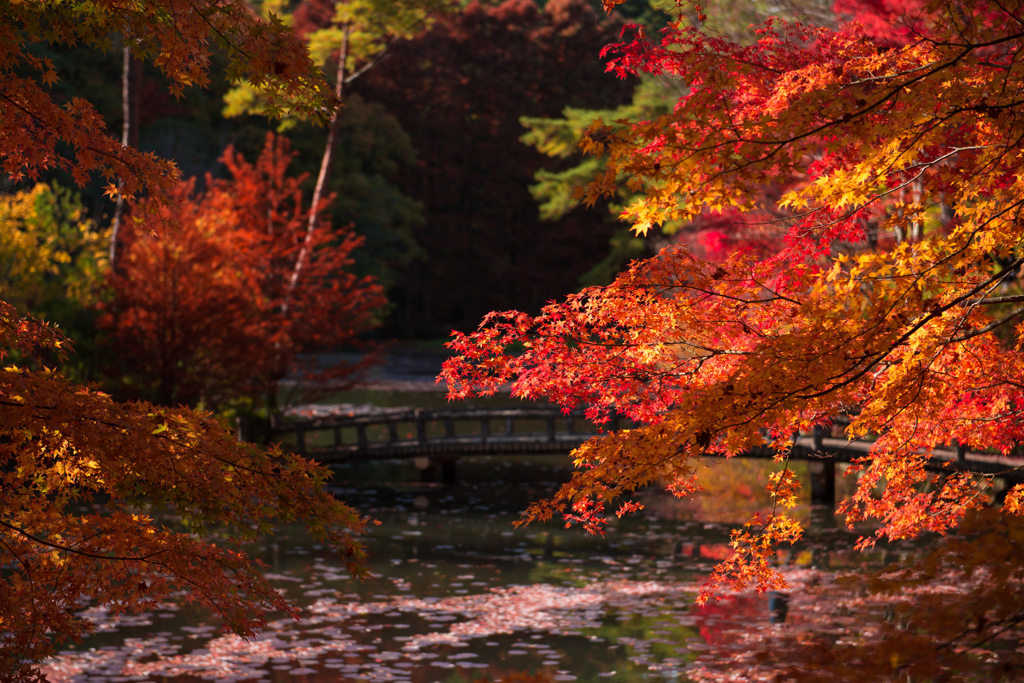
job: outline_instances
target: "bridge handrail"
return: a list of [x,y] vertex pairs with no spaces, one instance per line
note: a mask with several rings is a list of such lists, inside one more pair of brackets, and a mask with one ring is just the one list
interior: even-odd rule
[[483,408],[479,409],[422,409],[366,415],[338,416],[305,420],[296,420],[282,421],[276,417],[271,419],[271,429],[277,434],[301,431],[311,431],[402,422],[451,420],[512,419],[556,419],[585,418],[584,411],[573,411],[568,414],[557,408],[518,408],[502,409]]
[[[362,415],[346,415],[291,421],[271,420],[268,429],[264,426],[263,437],[274,437],[295,434],[295,452],[313,457],[326,453],[383,453],[398,448],[414,449],[447,444],[461,446],[523,445],[522,437],[535,437],[538,445],[575,444],[597,435],[589,429],[577,431],[574,421],[578,418],[588,422],[583,411],[564,412],[558,408],[472,408],[414,409]],[[946,472],[965,470],[981,474],[1009,477],[1014,481],[1024,480],[1024,458],[994,454],[969,452],[962,444],[952,444],[933,449],[926,468]],[[847,462],[867,454],[872,442],[864,440],[850,441],[829,436],[825,428],[817,427],[811,433],[794,435],[793,442],[809,458],[817,460],[827,453],[830,461]],[[545,420],[544,432],[513,435],[515,420]],[[334,431],[333,446],[317,446],[307,450],[307,433]],[[456,436],[454,422],[475,421],[480,423],[479,434]],[[375,425],[387,425],[386,441],[371,440],[368,428]],[[415,433],[400,437],[396,428],[399,423],[415,423]],[[428,424],[439,422],[444,423],[444,436],[429,435]],[[342,432],[345,428],[356,429],[356,443],[343,443]],[[506,420],[504,433],[491,433],[491,419]],[[617,430],[622,422],[632,423],[622,416],[613,416],[606,429]],[[770,457],[775,454],[762,448],[750,451],[746,457]],[[560,419],[565,421],[566,433],[558,433],[555,426]],[[239,439],[243,438],[240,420]]]

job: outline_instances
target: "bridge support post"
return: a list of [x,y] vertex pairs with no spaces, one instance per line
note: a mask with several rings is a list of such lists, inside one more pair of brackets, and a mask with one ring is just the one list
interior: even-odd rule
[[814,452],[808,466],[811,482],[811,505],[818,505],[835,506],[835,460],[830,456],[826,456],[822,453],[823,431],[822,426],[814,426],[813,439]]
[[826,505],[835,507],[835,462],[830,458],[810,460],[808,466],[811,482],[811,505]]
[[416,424],[416,435],[417,441],[421,446],[427,442],[427,426],[426,421],[422,414],[422,410],[418,409],[415,411],[416,415],[415,426]]
[[435,483],[437,480],[439,470],[442,484],[449,485],[454,485],[456,482],[456,464],[457,458],[453,457],[444,457],[438,458],[425,456],[415,457],[414,464],[420,471],[420,481],[423,483]]

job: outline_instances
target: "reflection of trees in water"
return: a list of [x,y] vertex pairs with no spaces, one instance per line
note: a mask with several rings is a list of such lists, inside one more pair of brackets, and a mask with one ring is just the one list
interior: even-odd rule
[[[695,520],[725,524],[744,524],[755,514],[771,510],[772,499],[767,490],[769,473],[782,469],[781,465],[764,460],[737,458],[728,459],[705,458],[700,474],[704,490],[688,498],[677,499],[659,495],[646,495],[643,501],[648,512],[656,514],[663,519],[684,521]],[[822,510],[803,506],[790,512],[806,528],[817,523],[834,524],[822,516]],[[849,497],[855,486],[857,480],[837,473],[836,482],[837,501]],[[795,472],[808,496],[810,487],[806,461],[789,462],[789,468]]]
[[763,622],[767,614],[767,600],[764,596],[744,594],[746,595],[727,595],[714,602],[709,602],[702,606],[694,606],[693,611],[696,616],[699,633],[709,646],[716,647],[738,642],[739,637],[738,624],[749,624]]

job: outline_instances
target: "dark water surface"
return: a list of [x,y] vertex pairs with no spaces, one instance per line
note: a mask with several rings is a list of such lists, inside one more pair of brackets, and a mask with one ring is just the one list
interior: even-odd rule
[[[769,464],[732,461],[708,473],[723,489],[687,503],[653,491],[641,495],[646,511],[611,523],[607,537],[593,537],[555,522],[516,529],[512,525],[529,502],[551,494],[570,474],[567,456],[524,456],[503,458],[466,458],[458,462],[458,485],[423,484],[411,462],[364,464],[337,469],[335,494],[381,522],[367,537],[372,577],[362,582],[350,580],[339,562],[294,527],[255,549],[276,585],[305,610],[301,621],[280,617],[250,642],[221,632],[219,620],[195,605],[171,603],[151,613],[115,618],[100,610],[89,611],[100,632],[47,663],[45,670],[51,683],[145,680],[288,681],[377,681],[449,683],[489,680],[591,681],[686,680],[687,666],[728,646],[729,625],[769,628],[766,596],[735,596],[703,609],[693,604],[696,589],[714,563],[728,555],[728,531],[767,501],[762,491]],[[844,563],[844,553],[830,549],[850,542],[825,515],[813,524],[809,541],[783,559],[798,567]]]

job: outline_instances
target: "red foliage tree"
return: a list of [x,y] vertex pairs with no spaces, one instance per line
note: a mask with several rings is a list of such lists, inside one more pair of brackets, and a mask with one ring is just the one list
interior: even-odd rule
[[[175,203],[152,212],[134,228],[120,272],[113,276],[114,298],[107,304],[104,325],[111,329],[129,380],[140,394],[147,385],[158,402],[215,405],[240,394],[267,392],[272,403],[278,381],[296,368],[300,353],[344,345],[375,324],[375,312],[384,302],[380,287],[371,279],[348,273],[352,253],[363,241],[349,229],[338,232],[319,231],[298,286],[290,292],[289,280],[305,238],[308,209],[304,208],[300,185],[304,177],[290,178],[286,171],[293,156],[285,139],[268,134],[262,153],[253,165],[229,147],[221,157],[229,173],[229,179],[206,178],[206,191],[197,192],[194,181],[180,184],[174,191]],[[174,221],[175,229],[162,229],[161,221]],[[336,370],[336,379],[352,367]]]
[[[758,217],[765,189],[801,177],[773,205],[790,216],[782,245],[767,257],[737,252],[714,264],[677,244],[632,267],[609,286],[585,290],[544,308],[538,317],[512,312],[490,314],[475,334],[455,336],[443,375],[453,399],[510,388],[514,397],[550,399],[601,422],[616,412],[643,424],[586,443],[573,453],[578,472],[552,499],[528,509],[525,519],[562,518],[600,533],[609,503],[655,482],[682,497],[700,489],[701,463],[707,455],[731,457],[770,446],[780,467],[767,482],[774,504],[732,533],[732,553],[712,574],[699,599],[708,600],[723,589],[778,588],[788,584],[774,564],[778,544],[797,541],[804,531],[790,511],[799,503],[797,479],[788,462],[792,434],[849,415],[846,435],[861,449],[849,471],[859,473],[854,493],[838,508],[848,522],[874,525],[856,548],[933,533],[952,534],[966,515],[985,502],[990,479],[969,472],[995,453],[1010,457],[1023,441],[1024,301],[1016,276],[1024,265],[1024,182],[1019,169],[1024,112],[1021,99],[1024,3],[927,1],[901,44],[873,36],[857,23],[834,30],[772,20],[759,27],[757,43],[744,46],[676,23],[654,41],[641,32],[608,50],[613,70],[673,76],[688,85],[672,112],[626,126],[593,125],[581,144],[586,151],[607,156],[604,171],[587,187],[583,198],[594,202],[624,184],[638,196],[622,213],[640,235],[664,223],[694,221],[709,213]],[[969,524],[938,556],[887,579],[890,596],[927,584],[931,597],[912,597],[904,627],[826,638],[775,657],[775,671],[756,680],[998,680],[1017,665],[1024,614],[1019,554],[1024,485],[1014,484],[1005,494],[1002,516],[989,517],[990,539]],[[1001,456],[993,461],[1011,475],[1019,461]],[[970,451],[958,463],[953,443]]]
[[890,46],[906,44],[913,41],[914,37],[921,35],[926,14],[926,3],[922,0],[837,0],[832,7],[836,14],[850,19],[861,27],[876,43]]

